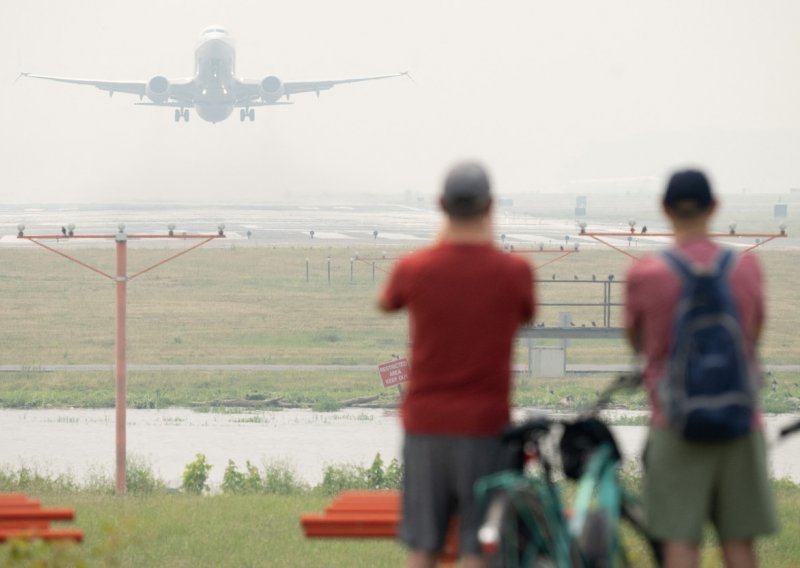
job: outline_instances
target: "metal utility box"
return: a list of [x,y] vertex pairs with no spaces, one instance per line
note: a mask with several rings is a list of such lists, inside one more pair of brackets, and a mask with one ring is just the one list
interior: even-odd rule
[[530,350],[529,354],[530,374],[535,377],[564,377],[566,374],[566,350],[561,347],[535,347]]

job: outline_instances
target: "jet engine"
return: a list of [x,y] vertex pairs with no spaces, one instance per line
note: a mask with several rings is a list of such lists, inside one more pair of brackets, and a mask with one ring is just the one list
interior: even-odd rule
[[170,83],[166,77],[162,76],[155,76],[149,80],[146,86],[146,94],[149,99],[155,103],[163,103],[169,99]]
[[280,79],[275,76],[268,76],[261,81],[260,88],[261,99],[265,102],[269,103],[273,103],[279,100],[284,93],[283,85]]

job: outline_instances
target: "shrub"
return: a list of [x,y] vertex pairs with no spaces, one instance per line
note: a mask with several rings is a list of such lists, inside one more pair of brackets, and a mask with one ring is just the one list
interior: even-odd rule
[[233,460],[229,460],[223,476],[223,481],[221,487],[224,494],[237,494],[244,493],[244,485],[245,477],[243,473],[238,470],[236,465]]
[[349,464],[346,465],[333,465],[325,467],[323,473],[323,480],[319,487],[322,492],[326,495],[335,495],[345,490],[356,489],[368,489],[365,468]]
[[126,493],[134,495],[149,495],[166,489],[166,484],[161,480],[156,477],[149,463],[145,460],[135,455],[128,455],[126,462]]
[[381,454],[377,453],[370,467],[366,468],[350,464],[326,466],[323,472],[323,481],[317,488],[327,495],[335,495],[345,490],[360,489],[399,489],[402,481],[402,469],[398,460],[394,459],[385,467]]
[[308,486],[299,478],[294,470],[288,465],[284,463],[268,463],[264,465],[263,489],[264,493],[286,495],[300,493],[307,490]]
[[307,490],[307,486],[298,478],[296,473],[286,464],[278,463],[268,463],[264,465],[263,477],[257,467],[246,461],[246,472],[240,472],[233,461],[229,460],[223,479],[222,489],[224,493],[239,494],[295,494]]
[[71,476],[67,474],[52,475],[48,473],[42,473],[38,469],[22,466],[17,471],[7,470],[0,470],[0,491],[24,491],[34,493],[49,493],[74,492],[79,490],[79,486]]
[[377,453],[370,468],[366,472],[367,484],[372,488],[384,488],[385,476],[383,465],[383,460],[379,452]]
[[186,465],[182,478],[182,484],[181,488],[188,493],[199,495],[210,489],[207,483],[209,472],[213,466],[207,463],[205,455],[201,453],[197,453],[195,461]]
[[390,489],[402,489],[403,471],[402,466],[398,459],[394,458],[386,468],[384,476],[385,482],[385,488]]

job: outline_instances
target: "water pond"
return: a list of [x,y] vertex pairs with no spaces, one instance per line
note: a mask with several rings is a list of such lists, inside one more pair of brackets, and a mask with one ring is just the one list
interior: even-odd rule
[[[377,409],[349,409],[336,412],[314,412],[307,410],[293,410],[226,413],[201,413],[186,409],[132,410],[128,411],[128,454],[137,456],[149,464],[157,475],[171,486],[179,487],[184,466],[202,452],[213,467],[210,473],[211,486],[219,486],[229,458],[242,469],[247,460],[260,467],[264,462],[288,464],[302,479],[311,484],[320,483],[325,465],[354,464],[368,466],[379,451],[385,462],[400,456],[401,432],[397,412]],[[14,469],[24,465],[50,474],[67,473],[82,481],[91,473],[104,473],[113,478],[115,427],[113,409],[70,409],[16,410],[2,409],[0,413],[0,467]],[[800,434],[772,446],[769,457],[775,477],[787,477],[800,484]],[[638,425],[613,426],[626,459],[639,457],[647,429]],[[767,416],[767,436],[773,442],[779,427],[795,420],[796,415]],[[622,418],[628,422],[641,413],[623,413]]]

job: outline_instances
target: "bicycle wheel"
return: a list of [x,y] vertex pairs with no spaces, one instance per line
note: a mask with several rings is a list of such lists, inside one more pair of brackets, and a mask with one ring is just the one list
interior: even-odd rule
[[549,511],[537,494],[529,489],[519,489],[496,495],[491,504],[486,525],[481,529],[485,534],[492,530],[496,531],[497,543],[487,554],[487,560],[491,568],[569,568],[582,566],[581,558],[576,546],[570,540],[562,519],[557,511]]
[[580,546],[585,558],[587,568],[609,568],[613,565],[612,552],[612,529],[611,522],[607,515],[602,511],[591,511],[587,517],[583,528],[580,540],[581,542]]

